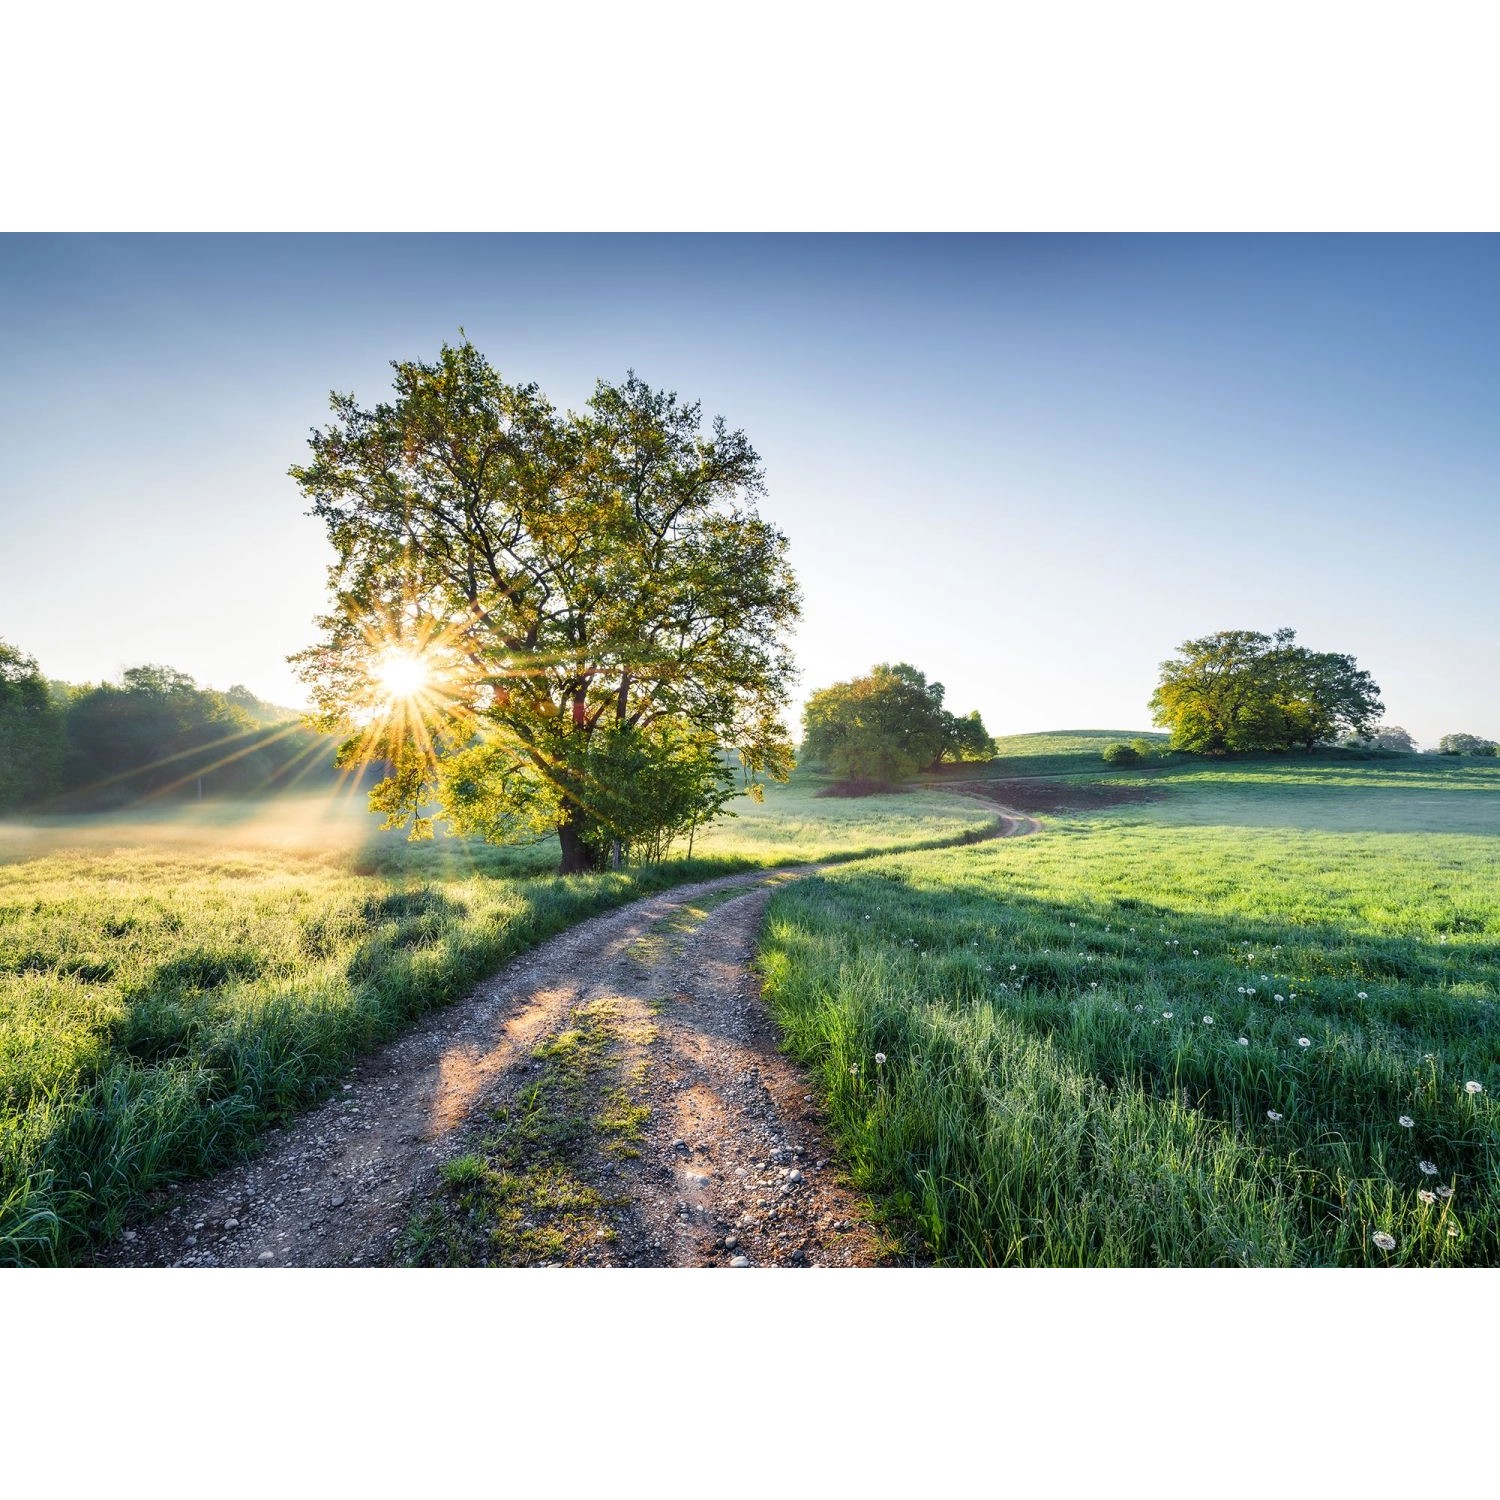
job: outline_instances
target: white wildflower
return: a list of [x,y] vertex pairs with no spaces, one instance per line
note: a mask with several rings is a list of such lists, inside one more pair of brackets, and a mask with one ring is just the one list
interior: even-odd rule
[[1483,1086],[1479,1082],[1470,1080],[1466,1082],[1464,1086],[1467,1093],[1471,1095],[1476,1095],[1483,1092]]
[[1438,1172],[1438,1168],[1434,1162],[1423,1160],[1418,1163],[1420,1171],[1425,1175],[1432,1176],[1436,1176]]
[[1393,1251],[1396,1246],[1396,1241],[1390,1234],[1382,1231],[1375,1231],[1372,1237],[1376,1246],[1385,1252]]
[[1403,1115],[1398,1118],[1398,1124],[1402,1127],[1408,1129],[1414,1128],[1414,1119],[1409,1116]]

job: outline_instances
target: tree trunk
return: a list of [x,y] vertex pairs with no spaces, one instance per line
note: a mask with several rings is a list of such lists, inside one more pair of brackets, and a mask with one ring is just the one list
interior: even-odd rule
[[602,867],[601,853],[598,849],[586,842],[578,824],[573,817],[568,817],[557,827],[561,848],[560,873],[564,875],[594,872]]

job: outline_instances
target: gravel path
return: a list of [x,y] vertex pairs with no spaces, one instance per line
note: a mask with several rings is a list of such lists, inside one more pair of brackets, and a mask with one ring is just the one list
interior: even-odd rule
[[[583,922],[507,966],[464,1000],[428,1016],[397,1041],[361,1060],[337,1096],[267,1138],[263,1152],[209,1180],[184,1186],[154,1219],[131,1226],[97,1258],[103,1266],[343,1266],[388,1264],[401,1253],[403,1231],[422,1204],[443,1201],[439,1166],[467,1150],[533,1095],[547,1044],[586,1018],[607,1017],[611,1041],[601,1090],[628,1091],[643,1120],[628,1153],[586,1147],[576,1165],[581,1178],[608,1190],[606,1225],[553,1263],[600,1265],[871,1265],[882,1261],[882,1242],[839,1177],[808,1082],[781,1051],[751,966],[766,905],[775,886],[821,866],[727,877],[678,888]],[[1008,837],[1036,830],[1033,820],[1007,814],[995,833]]]

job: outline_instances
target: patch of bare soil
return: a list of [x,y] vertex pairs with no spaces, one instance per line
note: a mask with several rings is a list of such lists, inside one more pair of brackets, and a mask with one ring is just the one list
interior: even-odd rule
[[[359,1064],[336,1097],[268,1137],[262,1153],[212,1179],[182,1187],[151,1220],[135,1223],[98,1257],[98,1264],[132,1266],[342,1266],[408,1264],[656,1266],[865,1266],[889,1262],[895,1252],[840,1174],[809,1082],[781,1052],[750,963],[774,885],[820,867],[725,877],[667,892],[586,921],[546,943]],[[1035,831],[1029,818],[1001,816],[996,837]]]
[[944,789],[977,797],[1010,809],[1034,813],[1059,813],[1162,800],[1166,793],[1158,789],[1122,784],[1053,782],[1038,778],[1013,780],[978,780],[944,783]]

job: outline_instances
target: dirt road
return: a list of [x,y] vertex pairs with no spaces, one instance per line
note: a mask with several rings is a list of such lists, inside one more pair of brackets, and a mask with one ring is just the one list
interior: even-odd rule
[[[808,1081],[782,1053],[750,963],[773,887],[817,870],[804,868],[728,877],[672,890],[584,922],[509,965],[462,1001],[429,1016],[400,1039],[361,1061],[337,1096],[270,1136],[262,1153],[212,1179],[184,1186],[156,1218],[132,1226],[98,1258],[98,1264],[134,1266],[334,1266],[416,1264],[655,1266],[873,1266],[893,1256],[841,1178]],[[1034,832],[1032,819],[1005,814],[997,836]]]

